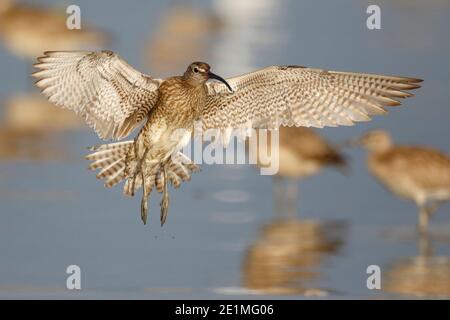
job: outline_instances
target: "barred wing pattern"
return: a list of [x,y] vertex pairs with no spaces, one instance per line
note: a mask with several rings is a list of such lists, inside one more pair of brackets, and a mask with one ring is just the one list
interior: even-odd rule
[[78,51],[56,51],[54,52],[45,52],[35,65],[38,70],[32,75],[38,79],[36,85],[41,88],[44,95],[55,105],[72,110],[83,117],[87,124],[93,128],[101,139],[120,139],[128,135],[147,115],[150,109],[156,104],[158,97],[158,89],[162,80],[152,78],[137,71],[116,54],[109,51],[94,52]]
[[231,128],[276,128],[280,126],[295,126],[318,127],[345,125],[350,125],[358,121],[369,121],[371,115],[382,114],[386,112],[383,106],[392,106],[401,104],[396,99],[409,97],[413,95],[404,91],[421,87],[415,83],[423,81],[419,79],[368,74],[330,71],[296,66],[272,66],[254,72],[227,80],[235,93],[230,92],[224,84],[217,82],[207,83],[209,93],[208,100],[202,115],[203,129],[216,128],[223,130]]

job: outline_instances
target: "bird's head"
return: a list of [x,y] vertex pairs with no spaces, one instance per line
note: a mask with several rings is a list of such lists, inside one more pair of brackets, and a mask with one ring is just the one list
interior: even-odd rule
[[189,65],[184,75],[185,78],[192,83],[199,85],[204,84],[207,80],[214,79],[219,81],[225,84],[230,91],[233,91],[231,87],[226,80],[210,71],[210,67],[207,63],[201,62],[194,62]]
[[346,143],[351,146],[361,146],[369,151],[374,152],[381,152],[389,149],[392,145],[391,137],[387,131],[381,130],[373,130],[366,133],[360,137],[349,141]]

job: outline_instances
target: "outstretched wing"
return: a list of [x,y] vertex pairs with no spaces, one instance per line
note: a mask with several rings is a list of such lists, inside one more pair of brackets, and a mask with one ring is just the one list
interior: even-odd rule
[[280,126],[297,126],[316,127],[350,125],[357,121],[365,121],[370,120],[370,115],[386,113],[384,106],[392,106],[401,104],[396,99],[408,97],[413,95],[404,91],[421,87],[415,83],[423,81],[418,79],[368,74],[330,71],[294,66],[272,66],[254,72],[227,80],[234,92],[230,92],[224,84],[217,82],[208,83],[209,96],[202,115],[203,129],[213,128],[223,130],[229,128],[276,128]]
[[42,89],[42,93],[55,105],[72,110],[83,117],[87,124],[93,128],[101,139],[120,139],[128,135],[147,115],[149,111],[155,104],[158,98],[158,89],[162,80],[152,78],[137,71],[116,54],[109,51],[90,52],[74,51],[45,52],[35,65],[38,70],[32,75],[38,79],[36,85]]

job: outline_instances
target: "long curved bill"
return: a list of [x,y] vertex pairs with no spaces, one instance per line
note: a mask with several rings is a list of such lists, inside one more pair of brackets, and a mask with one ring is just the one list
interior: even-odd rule
[[211,72],[208,73],[210,79],[214,79],[219,81],[225,84],[230,91],[231,92],[233,92],[233,90],[226,80],[223,78]]

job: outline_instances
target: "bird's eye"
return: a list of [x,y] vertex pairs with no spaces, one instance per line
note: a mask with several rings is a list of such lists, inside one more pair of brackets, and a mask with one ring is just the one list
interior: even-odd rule
[[193,67],[195,68],[193,69],[194,73],[198,73],[198,71],[199,71],[197,67]]

